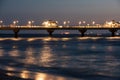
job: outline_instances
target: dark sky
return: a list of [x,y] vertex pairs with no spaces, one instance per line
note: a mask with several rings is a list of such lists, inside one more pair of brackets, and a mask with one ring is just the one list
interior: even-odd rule
[[81,20],[85,20],[89,23],[93,20],[94,20],[99,23],[103,23],[104,21],[109,20],[115,19],[116,20],[120,20],[120,7],[119,0],[0,0],[0,19],[2,19],[6,21],[6,23],[11,21],[17,19],[21,21],[21,23],[26,21],[29,20],[35,20],[36,22],[45,20],[46,19],[58,20],[61,24],[63,20],[69,20],[73,23],[70,24],[77,24],[77,21]]

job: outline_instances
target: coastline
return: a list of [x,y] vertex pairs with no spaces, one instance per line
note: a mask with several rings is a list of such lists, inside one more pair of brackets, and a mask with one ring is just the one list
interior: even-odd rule
[[34,80],[32,79],[25,79],[14,76],[10,76],[6,75],[7,71],[3,70],[0,69],[0,80]]

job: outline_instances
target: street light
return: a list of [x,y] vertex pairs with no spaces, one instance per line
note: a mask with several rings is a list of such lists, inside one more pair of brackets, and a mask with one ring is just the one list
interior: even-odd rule
[[85,26],[86,22],[87,21],[83,21],[84,26]]
[[79,27],[82,23],[80,20],[78,24],[79,24]]
[[95,25],[95,21],[92,21],[92,24]]
[[16,21],[13,21],[13,26],[16,27],[17,27],[17,25],[19,21],[18,20],[14,20]]
[[34,21],[28,21],[28,26],[33,26]]
[[2,26],[3,21],[1,19],[0,22],[0,26]]
[[88,27],[90,24],[87,24]]
[[67,27],[69,27],[70,21],[67,21]]
[[58,21],[54,21],[57,23],[58,25]]
[[87,21],[83,21],[84,25],[86,22]]
[[32,25],[31,24],[31,21],[28,21],[28,26]]
[[63,23],[65,27],[67,23],[67,22],[65,20]]
[[120,21],[117,22],[120,23]]

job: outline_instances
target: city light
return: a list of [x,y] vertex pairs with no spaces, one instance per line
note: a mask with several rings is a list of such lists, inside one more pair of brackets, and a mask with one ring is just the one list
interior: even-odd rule
[[110,21],[106,21],[105,25],[103,26],[112,28],[115,27],[119,27],[119,23],[114,21],[114,20]]
[[84,25],[86,22],[87,21],[83,21]]
[[13,21],[14,26],[15,25],[20,21],[15,20],[17,21]]
[[55,22],[58,24],[58,21]]
[[86,21],[81,22],[83,23],[83,26],[86,26],[85,23],[86,25]]
[[65,20],[63,23],[65,27],[67,23],[67,22]]
[[0,28],[2,25],[3,21],[1,19],[0,22]]
[[[36,22],[32,20],[28,21],[26,26],[22,25],[24,26],[18,26],[19,21],[17,20],[16,20],[12,22],[13,23],[9,25],[11,26],[7,25],[10,27],[14,27],[27,28],[32,28],[30,27],[39,28],[43,28],[41,27],[46,28],[88,28],[86,27],[93,28],[120,28],[120,22],[119,21],[117,22],[114,20],[109,21],[105,21],[105,23],[103,24],[96,24],[95,20],[94,22],[93,20],[92,23],[86,23],[86,21],[80,21],[78,22],[78,26],[70,26],[70,21],[63,21],[63,25],[58,25],[59,22],[58,21],[48,20],[44,21],[41,26],[39,25],[35,25],[34,22]],[[3,26],[3,22],[4,21],[0,20],[0,26],[4,27]]]
[[70,21],[64,21],[63,23],[64,27],[69,27]]
[[67,27],[69,27],[70,21],[67,21]]
[[81,21],[78,22],[79,26],[83,23]]
[[44,21],[42,24],[44,27],[49,28],[53,28],[59,26],[57,24],[58,22],[50,20],[46,20],[48,21]]
[[12,27],[17,27],[19,22],[20,21],[17,20],[13,21],[13,22],[11,26]]
[[87,26],[90,26],[90,24],[87,24]]
[[[50,34],[48,35],[52,36],[52,33],[56,30],[78,30],[81,34],[82,38],[83,37],[85,32],[90,29],[96,30],[99,29],[97,30],[104,29],[102,30],[106,29],[110,31],[112,36],[118,35],[116,33],[120,28],[120,23],[113,20],[111,21],[107,21],[103,24],[96,24],[95,20],[94,22],[93,20],[91,25],[91,23],[86,23],[86,21],[80,21],[78,22],[79,26],[69,26],[70,22],[71,21],[65,21],[63,22],[64,26],[60,25],[58,25],[58,21],[48,20],[43,22],[41,26],[34,25],[33,27],[33,25],[34,21],[28,21],[26,26],[22,25],[24,26],[18,26],[18,22],[20,21],[16,20],[14,21],[13,22],[13,23],[7,26],[5,25],[1,27],[0,28],[2,30],[13,30],[14,32],[14,37],[17,38],[18,34],[19,31],[22,30],[26,30],[30,28],[30,29],[34,29],[33,28],[37,30],[45,30]],[[66,32],[63,34],[70,34],[70,32]],[[4,21],[0,21],[0,24],[4,23],[2,22]],[[101,35],[99,34],[98,34],[96,35]],[[14,29],[15,28],[17,29]]]
[[92,24],[95,25],[95,21],[93,21]]
[[4,23],[2,22],[4,21],[0,20],[0,24]]
[[28,26],[33,26],[34,21],[32,20],[33,21],[28,21],[27,27]]

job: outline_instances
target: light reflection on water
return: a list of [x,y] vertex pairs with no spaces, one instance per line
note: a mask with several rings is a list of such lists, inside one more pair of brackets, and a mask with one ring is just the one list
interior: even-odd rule
[[[11,38],[0,38],[0,68],[9,71],[14,71],[19,72],[18,74],[11,72],[13,73],[6,73],[7,75],[12,76],[19,76],[22,78],[33,78],[36,80],[69,80],[67,77],[67,79],[64,77],[49,75],[51,74],[55,74],[59,71],[59,75],[69,76],[70,77],[69,71],[70,71],[77,74],[75,75],[82,74],[91,74],[108,76],[112,76],[114,77],[119,76],[120,72],[120,68],[119,70],[120,64],[120,56],[119,52],[120,46],[120,37],[106,37],[108,38],[100,37],[72,37],[67,38],[67,37],[62,38],[56,37],[43,37],[39,38],[17,38],[19,39]],[[45,73],[51,73],[49,74],[43,74]],[[68,71],[68,73],[65,72]]]
[[51,48],[47,45],[44,45],[42,49],[40,50],[40,54],[38,59],[39,59],[40,64],[42,64],[49,67],[48,63],[49,64],[53,59],[52,57],[54,56],[52,53],[52,52]]

